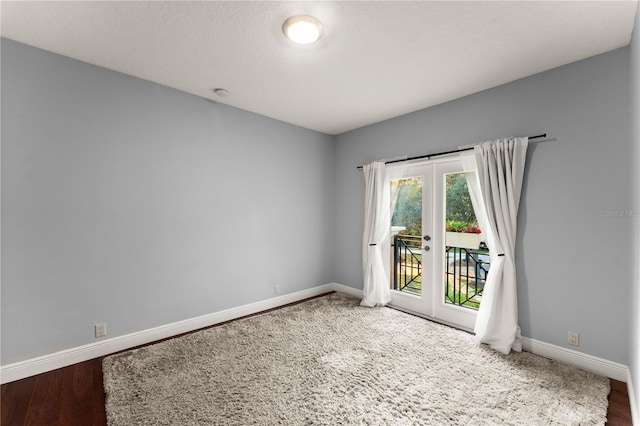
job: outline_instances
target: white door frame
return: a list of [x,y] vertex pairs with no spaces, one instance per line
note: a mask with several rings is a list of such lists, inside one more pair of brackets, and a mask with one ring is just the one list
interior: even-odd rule
[[[434,160],[430,160],[408,163],[398,163],[388,166],[388,187],[393,180],[422,177],[423,187],[422,236],[428,235],[432,239],[428,241],[422,240],[422,247],[429,246],[430,250],[422,250],[422,291],[420,296],[391,289],[391,305],[449,324],[468,330],[473,330],[477,314],[476,310],[446,303],[444,295],[445,271],[445,198],[446,194],[445,175],[465,172],[462,159],[466,154]],[[391,259],[391,242],[389,236],[383,247],[386,252],[383,253],[386,259]],[[385,263],[385,268],[392,278],[391,261]]]
[[[436,250],[422,251],[422,290],[420,295],[391,290],[391,305],[401,307],[409,311],[433,317],[433,301],[431,296],[433,272],[425,273],[425,268],[434,264],[432,258]],[[423,179],[422,193],[423,205],[433,206],[433,195],[432,191],[433,163],[420,162],[408,164],[399,163],[388,167],[389,188],[391,181],[419,177]],[[431,208],[422,208],[422,235],[433,236],[433,219],[430,213]],[[384,258],[391,259],[391,243],[390,238],[383,244],[387,251]],[[433,250],[435,240],[432,240],[427,243],[423,238],[421,242],[423,249],[426,244]],[[392,261],[388,261],[385,266],[390,270]],[[393,276],[392,270],[389,276]]]

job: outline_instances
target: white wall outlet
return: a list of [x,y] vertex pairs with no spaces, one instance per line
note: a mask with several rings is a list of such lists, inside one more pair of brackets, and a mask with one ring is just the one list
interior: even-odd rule
[[578,346],[579,346],[579,333],[577,332],[573,332],[569,331],[568,336],[568,341],[567,341],[569,345]]
[[106,323],[100,323],[95,325],[95,338],[107,336],[106,335]]
[[274,287],[274,294],[278,295],[279,293],[280,295],[280,288],[279,284],[275,284]]

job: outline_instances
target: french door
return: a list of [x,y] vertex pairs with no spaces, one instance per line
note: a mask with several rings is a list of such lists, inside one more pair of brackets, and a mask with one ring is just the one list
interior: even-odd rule
[[[385,246],[389,248],[388,259],[392,304],[390,305],[469,330],[473,329],[489,265],[488,249],[480,242],[481,237],[466,184],[466,172],[460,159],[456,158],[417,164],[400,164],[388,166],[390,181],[392,225],[389,241]],[[446,231],[456,227],[454,235]]]

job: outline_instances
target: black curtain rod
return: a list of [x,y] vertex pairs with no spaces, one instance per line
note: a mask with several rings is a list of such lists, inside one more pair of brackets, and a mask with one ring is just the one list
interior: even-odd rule
[[[420,159],[427,158],[429,159],[436,156],[440,156],[454,153],[466,151],[474,149],[473,147],[468,147],[470,148],[465,148],[454,150],[436,153],[418,156],[401,159],[386,161],[385,164],[389,164]],[[545,133],[539,135],[528,137],[529,140],[534,139],[542,138],[548,135]],[[358,166],[357,169],[362,169],[364,166]]]

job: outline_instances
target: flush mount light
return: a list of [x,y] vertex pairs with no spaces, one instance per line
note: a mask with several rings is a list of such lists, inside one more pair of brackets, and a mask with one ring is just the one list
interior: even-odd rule
[[298,44],[310,44],[316,42],[322,35],[322,23],[313,17],[308,15],[296,15],[288,18],[284,23],[282,29],[285,36],[290,40]]

